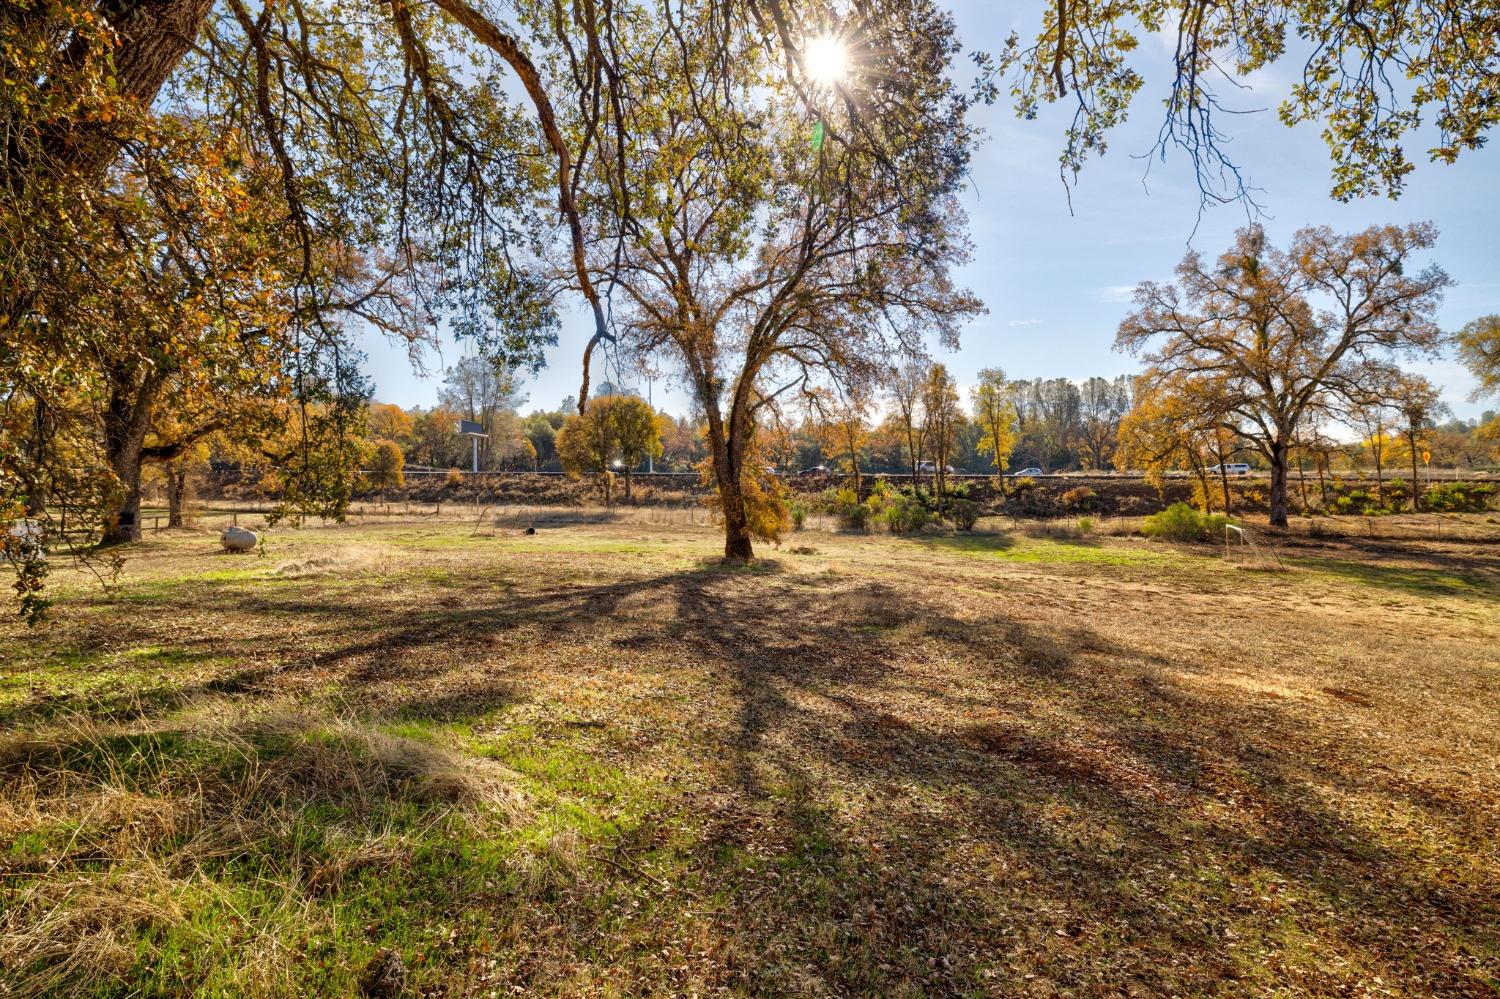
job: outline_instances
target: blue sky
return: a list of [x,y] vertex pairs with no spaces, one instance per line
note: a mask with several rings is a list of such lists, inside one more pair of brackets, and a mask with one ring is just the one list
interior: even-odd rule
[[[1166,162],[1139,160],[1154,143],[1169,64],[1166,43],[1147,37],[1140,48],[1147,81],[1127,123],[1112,135],[1108,154],[1088,164],[1069,202],[1056,166],[1068,109],[1055,107],[1034,121],[1020,122],[1004,103],[977,113],[989,137],[974,157],[972,185],[966,197],[976,254],[960,276],[986,302],[990,313],[968,326],[957,354],[937,353],[966,386],[980,368],[999,366],[1013,377],[1110,376],[1139,369],[1135,359],[1112,351],[1113,332],[1129,308],[1129,290],[1142,279],[1167,279],[1189,243],[1209,255],[1220,251],[1247,216],[1239,206],[1214,207],[1199,222],[1196,186],[1184,156],[1170,149]],[[1408,144],[1418,165],[1401,200],[1367,199],[1345,205],[1329,199],[1329,160],[1318,126],[1284,127],[1274,112],[1300,62],[1293,57],[1254,76],[1251,90],[1225,95],[1230,108],[1268,110],[1222,122],[1233,131],[1232,157],[1258,189],[1268,235],[1283,245],[1301,225],[1324,224],[1349,232],[1375,224],[1432,220],[1442,233],[1432,257],[1459,283],[1447,296],[1439,321],[1449,330],[1500,308],[1500,153],[1494,147],[1466,154],[1453,166],[1425,163],[1426,142]],[[462,356],[463,347],[451,343],[426,364],[434,372],[425,379],[412,370],[405,347],[371,334],[363,340],[378,399],[409,406],[434,403],[443,366]],[[547,367],[525,385],[533,408],[553,408],[578,389],[580,352],[592,328],[583,308],[566,313],[558,345],[548,352]],[[964,44],[971,49],[997,51],[1011,29],[1029,30],[1039,6],[969,1],[955,7]],[[1500,400],[1468,401],[1473,380],[1459,364],[1446,358],[1419,368],[1441,386],[1455,414],[1467,418],[1500,406]],[[654,401],[672,411],[686,412],[686,396],[670,382],[656,381]]]

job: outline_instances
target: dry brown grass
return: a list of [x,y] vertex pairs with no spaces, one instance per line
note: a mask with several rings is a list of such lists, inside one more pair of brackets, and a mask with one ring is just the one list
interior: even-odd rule
[[[360,971],[384,946],[401,953],[421,994],[1094,995],[1490,995],[1500,977],[1500,547],[1484,543],[1298,539],[1284,574],[1246,573],[1204,549],[1109,537],[1032,537],[1005,531],[920,540],[807,532],[764,564],[721,566],[711,530],[679,524],[593,523],[475,538],[464,524],[412,523],[271,535],[268,558],[226,560],[192,534],[142,546],[118,595],[79,588],[44,633],[13,632],[0,664],[0,713],[15,732],[0,750],[0,839],[24,843],[1,860],[0,981],[31,991],[354,995]],[[344,547],[392,554],[337,572]],[[331,571],[291,575],[276,567],[320,562]]]

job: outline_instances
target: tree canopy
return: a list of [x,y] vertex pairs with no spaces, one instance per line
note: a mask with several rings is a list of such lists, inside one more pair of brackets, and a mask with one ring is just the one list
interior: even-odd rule
[[1414,167],[1406,148],[1425,125],[1435,129],[1435,143],[1426,152],[1432,161],[1450,162],[1483,145],[1500,115],[1500,11],[1491,0],[1404,0],[1376,5],[1315,0],[1299,3],[1130,0],[1109,4],[1082,4],[1072,0],[1047,0],[1038,32],[1028,41],[1013,33],[995,66],[1011,73],[1011,94],[1019,115],[1034,119],[1044,104],[1068,102],[1073,111],[1060,163],[1065,179],[1074,179],[1088,158],[1106,151],[1110,131],[1123,122],[1147,83],[1142,39],[1161,34],[1171,42],[1173,71],[1161,99],[1165,111],[1154,152],[1178,146],[1192,159],[1204,203],[1249,197],[1250,187],[1233,160],[1225,121],[1246,109],[1226,100],[1252,75],[1285,60],[1299,63],[1298,77],[1277,111],[1285,125],[1319,122],[1332,159],[1332,196],[1344,200],[1374,194],[1399,195]]

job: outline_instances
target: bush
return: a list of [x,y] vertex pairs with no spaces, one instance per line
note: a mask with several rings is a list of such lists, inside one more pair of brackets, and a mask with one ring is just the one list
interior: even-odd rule
[[741,488],[749,529],[752,536],[765,541],[779,543],[785,533],[792,529],[792,521],[787,501],[789,493],[786,487],[777,480],[763,481],[754,477],[748,477],[743,480]]
[[881,505],[878,516],[891,533],[914,533],[930,522],[930,516],[926,506],[914,498],[897,494]]
[[1084,516],[1077,519],[1076,526],[1080,534],[1084,535],[1088,535],[1093,532],[1095,525],[1093,517]]
[[857,491],[849,485],[835,490],[831,490],[824,495],[828,508],[835,516],[840,526],[845,529],[862,531],[867,529],[871,509],[865,504],[860,502]]
[[1355,489],[1335,498],[1334,505],[1336,513],[1372,516],[1387,514],[1391,512],[1375,495],[1366,490]]
[[457,488],[461,486],[464,478],[463,473],[459,468],[448,468],[443,484],[444,488],[453,489]]
[[790,513],[792,525],[794,531],[799,531],[804,528],[807,516],[807,510],[804,504],[799,501],[792,503],[790,509]]
[[970,496],[970,488],[968,483],[962,482],[958,483],[950,483],[947,488],[946,492],[949,499],[956,500],[967,500]]
[[1455,482],[1430,486],[1423,495],[1422,505],[1424,509],[1439,512],[1481,512],[1488,509],[1490,502],[1496,491],[1496,485],[1483,483],[1478,484]]
[[972,531],[976,524],[979,517],[980,509],[978,504],[965,498],[953,500],[949,507],[949,514],[955,525],[960,531]]
[[864,531],[868,529],[868,525],[870,518],[870,508],[861,502],[840,508],[837,514],[838,521],[841,527],[850,530]]
[[1175,541],[1216,541],[1222,538],[1226,526],[1233,521],[1221,514],[1205,514],[1182,502],[1177,502],[1162,511],[1147,518],[1143,526],[1143,533],[1149,537]]
[[1060,501],[1067,510],[1088,510],[1094,507],[1097,495],[1094,490],[1086,486],[1080,486],[1065,491],[1060,497]]

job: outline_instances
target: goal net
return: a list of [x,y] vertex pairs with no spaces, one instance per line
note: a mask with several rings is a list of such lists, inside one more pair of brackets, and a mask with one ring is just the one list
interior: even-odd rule
[[1224,544],[1225,548],[1225,559],[1244,568],[1270,570],[1284,570],[1285,566],[1276,548],[1262,539],[1251,528],[1230,524],[1225,526]]

